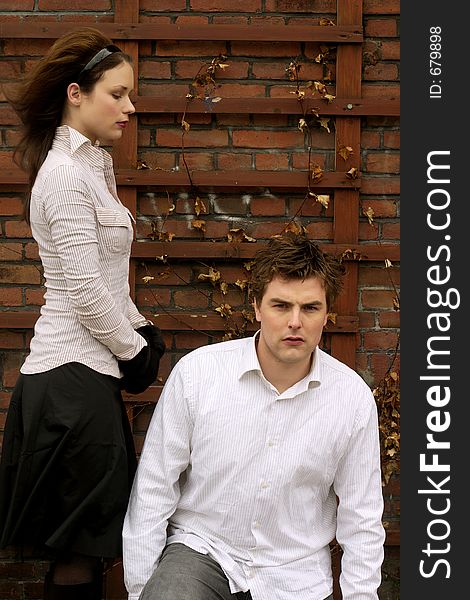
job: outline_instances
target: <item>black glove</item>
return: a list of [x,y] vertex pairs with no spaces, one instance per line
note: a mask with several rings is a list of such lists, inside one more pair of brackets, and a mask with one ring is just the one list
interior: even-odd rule
[[144,391],[155,381],[157,377],[160,359],[165,350],[165,345],[159,328],[152,324],[141,327],[135,330],[146,339],[148,345],[142,348],[137,355],[128,361],[122,360],[118,360],[119,366],[123,374],[121,381],[121,388],[132,394],[138,394]]

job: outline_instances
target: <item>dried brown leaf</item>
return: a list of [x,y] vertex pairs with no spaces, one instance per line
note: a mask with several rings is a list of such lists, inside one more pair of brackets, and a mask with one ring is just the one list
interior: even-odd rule
[[369,224],[369,225],[373,225],[374,221],[374,210],[370,206],[366,208],[368,209],[363,209],[363,215],[367,217]]
[[195,219],[191,221],[191,224],[193,228],[200,230],[204,232],[206,231],[206,222],[203,220]]
[[219,313],[222,317],[227,318],[232,315],[232,308],[230,304],[226,303],[222,303],[219,307],[215,308],[214,310]]
[[203,201],[198,197],[196,197],[194,201],[194,209],[197,217],[198,216],[199,216],[201,212],[206,212],[207,210],[205,205]]
[[221,275],[220,271],[216,270],[212,267],[210,267],[208,273],[206,274],[202,273],[198,275],[197,279],[200,281],[210,281],[214,286],[219,280],[220,282]]
[[341,146],[338,151],[338,154],[346,161],[353,153],[353,148],[350,146]]
[[324,17],[322,17],[321,19],[320,17],[319,24],[321,26],[335,26],[335,25],[334,21],[328,18]]

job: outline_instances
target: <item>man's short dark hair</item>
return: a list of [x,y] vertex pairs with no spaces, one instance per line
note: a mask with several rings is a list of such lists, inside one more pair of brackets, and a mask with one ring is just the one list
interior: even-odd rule
[[344,265],[336,258],[323,252],[316,243],[305,235],[287,232],[281,235],[273,236],[266,245],[256,253],[254,265],[251,270],[250,287],[251,294],[258,304],[261,302],[267,285],[274,277],[278,276],[286,280],[293,279],[303,280],[310,277],[317,277],[322,280],[326,296],[327,308],[330,309],[342,289],[345,270]]

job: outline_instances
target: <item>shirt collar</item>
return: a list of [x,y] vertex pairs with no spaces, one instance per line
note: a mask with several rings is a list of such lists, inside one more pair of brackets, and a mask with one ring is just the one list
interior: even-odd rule
[[[239,379],[248,372],[255,371],[262,375],[262,372],[256,350],[257,337],[261,334],[259,329],[252,337],[247,339],[247,344],[243,351],[243,355],[240,362],[240,366],[238,376]],[[292,386],[289,390],[296,389],[299,385],[303,388],[318,387],[321,383],[321,371],[322,351],[317,347],[313,354],[312,364],[309,372],[303,379]]]
[[67,125],[62,125],[57,128],[54,142],[63,147],[65,143],[67,149],[71,156],[75,155],[85,158],[88,164],[101,170],[108,166],[108,162],[112,159],[104,149],[99,147],[98,140],[94,146],[89,139],[85,136],[75,129]]

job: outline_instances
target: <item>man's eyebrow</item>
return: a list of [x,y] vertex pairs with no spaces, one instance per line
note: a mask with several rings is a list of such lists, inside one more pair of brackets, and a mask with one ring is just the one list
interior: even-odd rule
[[[293,304],[290,301],[280,298],[275,297],[270,299],[271,304],[272,303],[279,303],[289,305]],[[301,305],[304,306],[319,306],[323,305],[323,302],[319,300],[312,300]]]

